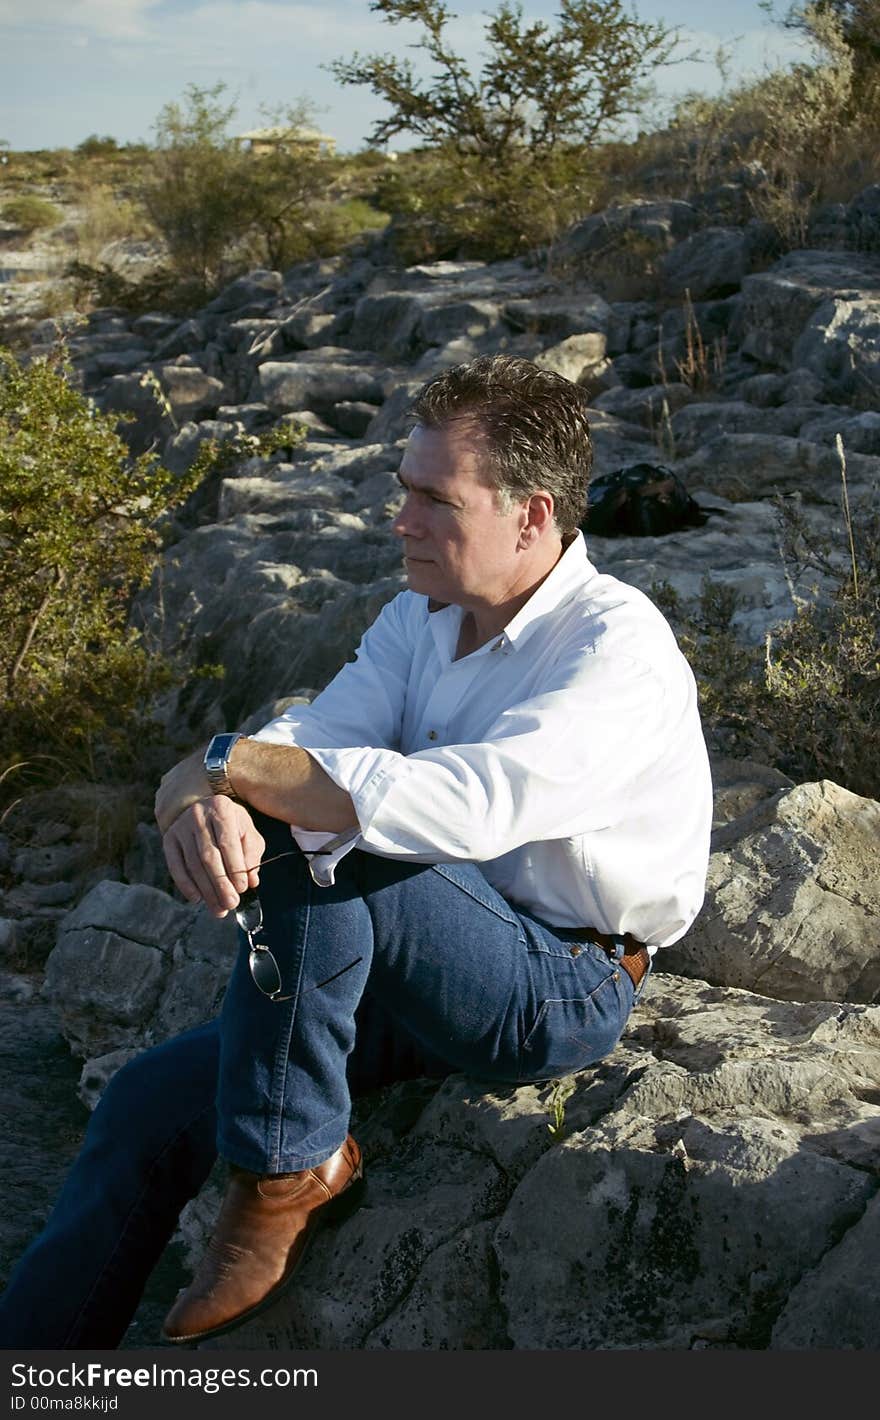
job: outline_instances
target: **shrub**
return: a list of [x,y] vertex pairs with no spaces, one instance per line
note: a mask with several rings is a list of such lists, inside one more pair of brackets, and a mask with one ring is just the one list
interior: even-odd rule
[[[323,203],[331,170],[328,157],[296,141],[296,131],[307,123],[311,110],[306,102],[269,115],[290,132],[290,141],[278,143],[272,152],[256,155],[245,151],[227,131],[237,106],[224,100],[226,85],[222,81],[207,89],[189,85],[182,102],[165,105],[156,123],[157,143],[138,193],[153,223],[164,238],[176,277],[210,290],[256,262],[276,269],[302,258],[320,254],[321,231],[327,224]],[[317,203],[318,225],[309,225]]]
[[8,351],[0,351],[0,608],[4,629],[0,658],[0,783],[12,765],[38,757],[51,774],[76,762],[93,774],[131,766],[151,723],[150,708],[156,694],[184,675],[182,666],[152,651],[130,620],[132,597],[151,575],[160,546],[163,519],[222,462],[265,451],[270,444],[251,439],[202,446],[191,469],[183,478],[172,475],[149,453],[133,458],[117,430],[118,415],[100,414],[70,383],[66,355],[21,366]]
[[432,161],[387,174],[377,195],[379,206],[393,213],[398,243],[425,256],[458,248],[462,254],[497,258],[550,240],[586,208],[584,186],[593,149],[637,103],[639,81],[670,58],[679,38],[661,24],[645,24],[626,12],[620,0],[561,0],[555,23],[523,22],[521,10],[503,3],[486,23],[487,58],[479,75],[470,73],[463,59],[449,48],[445,33],[450,14],[441,0],[374,0],[370,7],[392,24],[417,22],[423,35],[416,45],[430,60],[433,78],[424,84],[415,77],[410,61],[391,55],[357,56],[327,66],[342,84],[368,87],[391,107],[389,115],[376,123],[370,141],[383,145],[397,134],[409,132],[422,141]]
[[0,211],[3,220],[14,225],[22,231],[28,233],[52,228],[60,224],[63,219],[63,215],[59,208],[49,200],[30,194],[23,194],[5,201]]
[[110,135],[100,136],[96,134],[91,134],[76,147],[76,152],[85,157],[102,157],[115,154],[118,150],[117,140]]
[[229,246],[244,235],[250,221],[246,194],[243,190],[247,159],[226,132],[236,106],[221,101],[226,86],[220,82],[207,90],[192,84],[186,89],[183,106],[175,102],[165,105],[156,122],[157,142],[140,195],[149,215],[164,238],[174,266],[181,274],[207,287],[223,278]]
[[707,580],[697,609],[684,609],[669,586],[655,587],[656,599],[671,620],[696,675],[707,738],[722,752],[769,762],[798,781],[829,778],[858,794],[880,799],[880,513],[874,503],[853,510],[851,551],[847,555],[808,530],[795,500],[778,501],[783,562],[793,584],[809,569],[821,569],[835,588],[829,600],[804,602],[792,619],[767,636],[764,647],[744,646],[731,627],[737,599],[731,588]]
[[149,221],[141,208],[112,188],[101,183],[81,183],[78,195],[83,216],[75,229],[79,259],[86,263],[97,263],[102,251],[110,242],[128,238],[142,239],[150,236],[152,231]]

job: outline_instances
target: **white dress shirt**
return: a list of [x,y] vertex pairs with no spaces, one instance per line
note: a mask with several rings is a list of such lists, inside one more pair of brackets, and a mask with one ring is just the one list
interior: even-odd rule
[[712,786],[692,673],[661,613],[641,591],[595,569],[578,534],[544,581],[499,635],[467,656],[454,661],[463,610],[455,604],[430,612],[427,596],[404,591],[384,607],[361,641],[356,656],[308,706],[293,706],[254,735],[257,740],[301,746],[352,797],[361,833],[355,845],[383,856],[421,863],[474,861],[504,898],[552,924],[631,934],[654,949],[680,939],[703,904],[712,814]]

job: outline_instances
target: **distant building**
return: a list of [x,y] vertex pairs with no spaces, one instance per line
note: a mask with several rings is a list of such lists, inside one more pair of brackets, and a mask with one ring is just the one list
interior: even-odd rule
[[297,151],[306,151],[315,155],[331,156],[335,150],[335,138],[312,128],[302,127],[272,126],[253,130],[236,136],[234,141],[242,148],[256,156],[267,154],[280,150]]

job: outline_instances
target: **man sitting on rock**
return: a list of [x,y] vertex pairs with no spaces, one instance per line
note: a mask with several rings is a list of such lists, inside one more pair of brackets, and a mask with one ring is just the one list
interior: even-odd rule
[[18,1267],[1,1307],[6,1346],[116,1346],[185,1202],[201,1188],[218,1152],[230,1166],[227,1191],[207,1254],[165,1321],[165,1339],[192,1345],[238,1326],[283,1294],[317,1226],[358,1204],[364,1175],[360,1148],[349,1132],[351,1097],[393,1080],[462,1070],[487,1081],[514,1083],[552,1079],[589,1066],[612,1050],[644,985],[654,950],[683,936],[702,904],[709,847],[711,784],[692,675],[664,618],[643,594],[592,567],[580,531],[592,458],[585,391],[524,360],[496,355],[445,371],[422,388],[399,475],[405,498],[393,526],[402,541],[409,587],[382,609],[350,662],[309,707],[294,706],[254,736],[221,735],[165,776],[155,802],[168,864],[179,891],[220,918],[234,911],[244,931],[219,1020],[168,1041],[121,1069],[105,1091],[49,1224]]

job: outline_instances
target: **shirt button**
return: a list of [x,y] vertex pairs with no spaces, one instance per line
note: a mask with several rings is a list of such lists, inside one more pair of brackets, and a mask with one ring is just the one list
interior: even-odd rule
[[437,740],[437,732],[434,730],[430,730],[427,735],[428,740],[433,741]]

